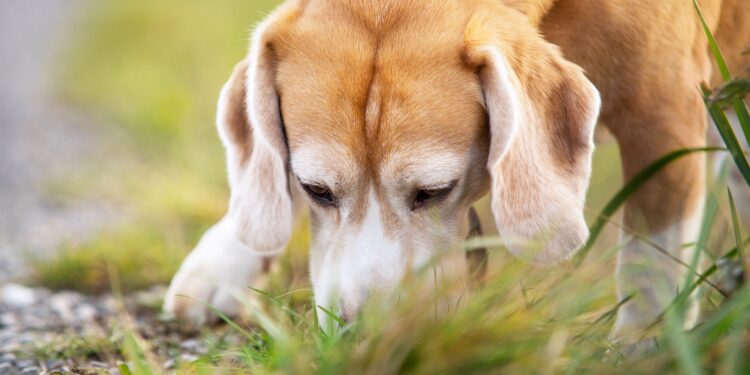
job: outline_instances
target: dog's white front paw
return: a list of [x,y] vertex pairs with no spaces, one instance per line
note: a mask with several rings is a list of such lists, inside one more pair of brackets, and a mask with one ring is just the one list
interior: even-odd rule
[[211,309],[215,309],[228,316],[237,316],[240,312],[243,304],[237,299],[248,295],[248,285],[256,281],[264,270],[264,262],[269,261],[254,253],[235,238],[231,220],[225,217],[205,233],[196,247],[183,262],[179,270],[172,280],[165,297],[164,312],[191,323],[200,324],[216,320],[216,316]]

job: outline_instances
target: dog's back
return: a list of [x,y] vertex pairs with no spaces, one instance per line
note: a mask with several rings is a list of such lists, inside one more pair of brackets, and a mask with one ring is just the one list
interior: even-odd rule
[[[687,78],[681,73],[685,69],[695,70],[703,81],[717,83],[721,80],[712,67],[713,59],[708,53],[708,44],[695,10],[690,1],[645,1],[557,0],[541,22],[540,28],[546,39],[560,47],[567,58],[583,67],[602,93],[604,100],[604,118],[608,117],[608,109],[614,110],[628,105],[635,97],[650,101],[656,100],[648,97],[656,85],[665,84],[674,88],[676,83]],[[738,74],[747,74],[746,69],[750,64],[750,56],[741,54],[750,44],[750,2],[743,0],[708,0],[700,2],[705,17],[721,48],[732,71]]]
[[[725,56],[726,61],[731,71],[736,75],[750,78],[750,1],[744,0],[723,0],[718,24],[715,34],[718,44]],[[714,69],[714,73],[712,83],[715,85],[722,81],[721,77],[717,69]]]

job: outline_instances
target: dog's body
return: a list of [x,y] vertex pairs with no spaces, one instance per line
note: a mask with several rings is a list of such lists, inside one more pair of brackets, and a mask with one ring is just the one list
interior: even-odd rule
[[[514,0],[467,0],[459,1],[397,0],[368,1],[302,0],[287,2],[257,29],[248,61],[239,64],[219,99],[218,127],[227,150],[232,197],[229,214],[212,233],[233,233],[254,253],[235,265],[248,280],[261,271],[258,262],[285,246],[291,231],[293,208],[289,188],[300,187],[311,208],[314,238],[311,253],[311,276],[318,305],[336,307],[347,318],[355,314],[371,291],[392,289],[408,270],[428,262],[437,248],[466,238],[468,211],[471,204],[491,190],[493,211],[500,235],[509,239],[540,240],[544,245],[535,252],[514,243],[508,246],[514,254],[543,264],[567,258],[586,240],[587,232],[582,212],[589,177],[593,132],[601,100],[601,122],[614,134],[620,146],[626,180],[657,158],[677,148],[704,146],[707,120],[698,86],[714,78],[705,36],[690,1]],[[636,296],[621,308],[614,332],[619,339],[651,323],[673,298],[684,273],[683,266],[654,250],[650,242],[686,260],[693,254],[680,246],[696,239],[704,192],[704,156],[694,155],[675,162],[642,187],[626,205],[624,223],[629,232],[649,237],[629,239],[619,255],[617,276],[619,297]],[[205,240],[193,253],[173,281],[166,300],[166,310],[195,320],[205,317],[204,300],[232,314],[239,306],[225,297],[233,278],[211,269],[237,256],[237,240]],[[750,43],[750,2],[739,0],[703,0],[701,6],[735,72],[750,64],[738,52]],[[199,280],[201,275],[216,275],[212,280]],[[196,300],[176,298],[182,293]]]

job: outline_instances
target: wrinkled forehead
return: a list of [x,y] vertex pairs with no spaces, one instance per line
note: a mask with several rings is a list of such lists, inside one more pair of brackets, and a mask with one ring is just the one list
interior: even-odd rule
[[486,130],[481,90],[475,73],[462,62],[462,33],[448,34],[440,30],[420,34],[406,28],[391,27],[387,32],[375,32],[360,25],[341,22],[332,25],[312,19],[300,25],[288,35],[278,51],[277,84],[292,159],[330,159],[351,170],[366,170],[375,173],[390,164],[414,164],[411,159],[466,154]]
[[386,184],[390,187],[441,186],[459,179],[469,164],[473,162],[471,152],[438,144],[423,143],[413,147],[401,147],[393,149],[377,162],[362,163],[360,157],[354,153],[353,149],[335,141],[326,143],[322,143],[313,139],[299,144],[291,153],[291,163],[293,171],[302,182],[308,183],[317,182],[333,188],[358,188],[366,190],[368,186]]

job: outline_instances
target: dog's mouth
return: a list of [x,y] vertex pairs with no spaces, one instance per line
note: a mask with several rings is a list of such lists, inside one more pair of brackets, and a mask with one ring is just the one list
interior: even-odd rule
[[[466,257],[470,282],[469,286],[472,288],[481,288],[484,284],[487,271],[488,252],[486,247],[476,247],[466,252]],[[360,309],[351,305],[347,305],[344,300],[340,300],[337,314],[341,321],[348,324],[354,322],[360,314]],[[468,214],[469,230],[466,238],[467,240],[483,236],[483,232],[480,219],[475,209],[471,207]],[[368,300],[369,296],[363,298],[363,300]]]

